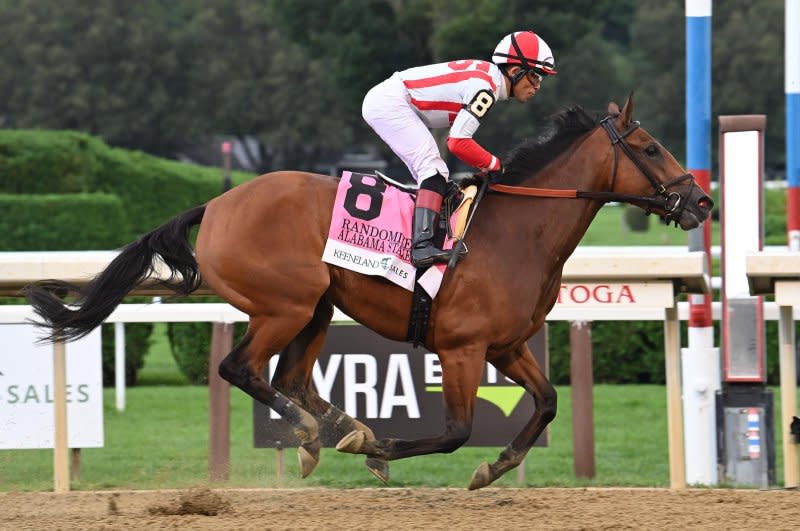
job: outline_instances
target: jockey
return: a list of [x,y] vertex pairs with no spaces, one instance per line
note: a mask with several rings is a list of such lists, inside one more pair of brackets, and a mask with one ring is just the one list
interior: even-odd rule
[[518,31],[505,36],[494,50],[491,63],[480,60],[462,60],[417,67],[394,73],[391,77],[371,89],[363,100],[362,113],[365,120],[406,165],[419,185],[413,219],[412,262],[417,267],[424,267],[439,262],[448,262],[452,251],[444,251],[435,247],[432,240],[439,217],[449,172],[429,129],[450,127],[447,146],[456,157],[487,175],[502,172],[500,159],[485,150],[472,138],[484,117],[496,101],[513,97],[522,103],[528,100],[539,90],[543,77],[556,74],[553,55],[547,43],[533,31]]

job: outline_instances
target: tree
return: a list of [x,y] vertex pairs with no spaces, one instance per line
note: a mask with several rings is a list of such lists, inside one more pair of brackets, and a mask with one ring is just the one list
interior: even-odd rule
[[6,120],[6,126],[60,129],[78,129],[102,136],[115,145],[140,148],[163,154],[173,145],[176,130],[181,130],[185,125],[174,111],[175,102],[181,101],[185,95],[179,91],[180,61],[171,37],[173,28],[180,24],[162,2],[155,0],[136,2],[114,0],[98,3],[88,10],[80,0],[49,1],[25,0],[18,2],[5,2],[2,6],[0,60],[0,111]]
[[[260,138],[267,160],[263,169],[288,167],[311,168],[323,157],[333,158],[353,145],[365,142],[382,145],[361,118],[360,103],[368,89],[398,70],[431,62],[465,58],[488,59],[499,38],[511,31],[532,27],[552,46],[560,74],[547,80],[531,105],[497,105],[478,132],[479,141],[499,153],[510,143],[534,133],[546,116],[574,103],[602,111],[609,99],[621,103],[632,89],[637,93],[637,118],[670,149],[679,154],[685,149],[685,11],[682,3],[653,0],[537,0],[342,0],[334,3],[311,0],[219,0],[201,3],[190,0],[109,0],[88,6],[79,0],[0,0],[0,126],[81,130],[102,136],[108,143],[169,156],[187,141],[222,134]],[[784,99],[782,85],[782,25],[783,2],[732,0],[715,4],[713,16],[713,114],[768,113],[767,165],[783,162]]]
[[785,165],[785,97],[782,89],[784,76],[783,40],[782,21],[784,13],[784,2],[780,0],[764,0],[756,4],[742,0],[730,0],[720,4],[713,15],[713,56],[712,79],[713,94],[712,103],[715,131],[717,126],[716,116],[736,114],[768,114],[766,134],[766,161],[768,166]]
[[633,84],[637,97],[636,114],[648,130],[679,158],[685,151],[685,14],[683,5],[675,2],[660,2],[656,0],[643,0],[636,5],[631,31],[631,58],[633,65]]
[[275,0],[272,6],[285,38],[302,46],[309,59],[318,61],[325,73],[332,81],[340,98],[339,103],[360,122],[360,107],[362,98],[371,87],[390,76],[395,71],[431,61],[427,40],[430,30],[430,23],[426,15],[429,5],[428,0],[414,0],[403,2],[364,0],[343,0],[339,2],[322,2],[286,0]]
[[339,102],[325,68],[319,59],[308,56],[298,45],[287,42],[272,22],[270,9],[260,2],[249,0],[220,0],[212,5],[195,9],[179,39],[178,48],[193,51],[187,67],[190,74],[189,109],[197,121],[191,128],[203,135],[224,134],[240,137],[255,136],[261,141],[267,160],[261,170],[284,167],[310,169],[319,151],[345,149],[352,139],[352,130]]

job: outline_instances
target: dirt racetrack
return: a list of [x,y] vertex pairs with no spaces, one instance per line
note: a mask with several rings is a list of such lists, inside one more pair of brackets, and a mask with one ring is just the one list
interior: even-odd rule
[[457,489],[396,488],[343,490],[318,488],[298,489],[196,489],[192,490],[71,492],[66,494],[42,493],[0,493],[0,529],[7,530],[191,529],[196,530],[378,530],[422,529],[428,530],[505,529],[565,530],[670,529],[682,530],[707,529],[731,530],[742,529],[796,530],[800,525],[800,491],[702,490],[673,491],[661,489],[485,489],[473,492]]

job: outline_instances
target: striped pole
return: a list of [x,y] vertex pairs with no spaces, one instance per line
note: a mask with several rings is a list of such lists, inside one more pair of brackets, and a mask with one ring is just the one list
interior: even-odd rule
[[[696,178],[696,182],[706,193],[710,193],[711,137],[711,0],[686,0],[686,128],[687,168]],[[711,296],[696,295],[691,298],[689,326],[693,328],[710,329],[713,325],[711,311]],[[711,226],[710,219],[701,226],[689,232],[689,251],[706,251],[710,263]],[[702,346],[713,346],[713,329],[709,343]]]
[[[688,347],[681,350],[681,358],[683,386],[684,440],[686,456],[686,480],[691,484],[717,484],[716,418],[714,413],[715,393],[720,387],[719,350],[714,347],[714,333],[711,309],[712,295],[691,295],[688,329]],[[686,138],[687,168],[696,178],[696,182],[706,193],[710,193],[711,157],[711,26],[712,0],[686,0]],[[708,272],[711,272],[711,222],[710,218],[699,227],[689,232],[689,251],[706,251]]]
[[786,167],[787,189],[787,234],[789,250],[794,251],[800,251],[800,161],[798,155],[798,145],[800,141],[800,0],[785,0],[785,83],[786,105]]
[[[787,189],[787,236],[789,251],[800,251],[800,162],[798,154],[798,143],[800,143],[800,0],[785,0],[785,82],[786,104],[786,167]],[[780,307],[781,315],[779,325],[780,350],[781,410],[781,435],[784,458],[784,469],[785,487],[790,488],[797,488],[800,483],[800,474],[798,470],[798,446],[789,430],[797,412],[796,393],[797,370],[795,359],[794,313],[792,307]]]

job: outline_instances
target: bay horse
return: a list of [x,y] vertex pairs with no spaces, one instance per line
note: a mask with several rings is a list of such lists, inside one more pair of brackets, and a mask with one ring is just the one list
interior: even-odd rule
[[[335,307],[388,339],[405,341],[413,294],[381,278],[362,275],[322,262],[338,178],[294,171],[273,172],[236,187],[209,202],[186,211],[122,249],[108,267],[82,288],[53,280],[30,285],[24,292],[50,332],[48,339],[74,339],[85,335],[102,323],[130,290],[153,274],[157,261],[165,263],[173,276],[161,282],[180,295],[190,294],[204,282],[219,296],[251,317],[245,337],[219,365],[220,376],[271,408],[291,424],[300,442],[298,453],[303,478],[310,474],[320,459],[320,429],[333,429],[339,451],[364,454],[368,469],[387,482],[389,460],[439,452],[450,453],[469,439],[478,387],[486,361],[533,395],[536,406],[528,422],[492,464],[482,463],[473,474],[469,489],[482,488],[519,464],[556,413],[557,394],[525,343],[543,324],[557,297],[564,265],[603,203],[614,200],[635,204],[687,230],[697,227],[710,213],[713,203],[668,151],[633,120],[633,94],[622,109],[611,102],[606,118],[598,121],[578,106],[559,112],[537,137],[511,151],[501,183],[492,185],[476,212],[467,236],[470,253],[445,277],[433,304],[424,347],[440,356],[445,420],[441,435],[414,440],[377,439],[370,428],[320,397],[312,384],[312,370],[322,346]],[[272,382],[262,376],[271,356],[281,352]],[[59,296],[68,291],[77,294],[74,304],[66,305]],[[200,224],[193,253],[188,232]]]

